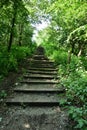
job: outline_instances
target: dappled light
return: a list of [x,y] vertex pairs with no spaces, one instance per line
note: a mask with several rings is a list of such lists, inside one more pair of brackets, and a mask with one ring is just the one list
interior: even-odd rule
[[29,127],[30,129],[30,124],[27,123],[23,125],[24,127],[28,129]]

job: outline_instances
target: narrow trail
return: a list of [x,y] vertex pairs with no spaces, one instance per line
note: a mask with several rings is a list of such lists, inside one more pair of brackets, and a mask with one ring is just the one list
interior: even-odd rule
[[9,109],[8,109],[6,118],[4,120],[3,127],[0,128],[0,130],[68,130],[68,126],[67,128],[68,123],[68,119],[67,112],[62,110],[61,106],[60,108],[60,103],[59,101],[63,98],[64,98],[65,91],[64,88],[62,88],[58,87],[59,78],[57,75],[57,70],[55,65],[53,61],[51,61],[45,56],[43,48],[39,47],[36,52],[33,56],[30,62],[30,65],[26,72],[23,76],[20,82],[16,84],[16,85],[11,96],[6,99],[6,103]]

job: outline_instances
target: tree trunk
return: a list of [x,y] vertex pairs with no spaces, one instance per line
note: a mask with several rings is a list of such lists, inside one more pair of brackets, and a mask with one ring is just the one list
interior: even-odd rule
[[14,12],[11,24],[11,29],[10,36],[8,44],[8,53],[11,49],[11,48],[13,40],[13,36],[15,23],[16,15],[16,11],[14,7]]
[[[68,51],[68,62],[67,62],[67,72],[69,72],[70,69],[70,62],[71,62],[71,58],[72,58],[72,51],[71,50]],[[68,73],[69,74],[69,73]]]
[[68,64],[70,64],[71,60],[71,55],[72,53],[69,49],[68,54]]
[[22,44],[22,35],[23,29],[23,25],[21,25],[23,24],[19,25],[19,46],[23,45]]
[[79,43],[79,49],[78,47],[79,50],[78,57],[80,57],[82,53],[83,48],[83,44]]
[[78,57],[80,57],[82,53],[82,49],[81,48],[78,54]]

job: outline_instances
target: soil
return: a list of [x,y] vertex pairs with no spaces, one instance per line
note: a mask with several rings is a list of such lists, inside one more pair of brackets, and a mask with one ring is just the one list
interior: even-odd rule
[[8,110],[3,117],[2,122],[0,129],[1,130],[70,130],[67,126],[68,122],[67,113],[63,112],[59,107],[55,108],[57,107],[46,108],[48,107],[44,108],[43,107],[41,108],[37,107],[31,108],[33,107],[26,107],[28,106],[24,107],[23,106],[19,107],[9,107]]

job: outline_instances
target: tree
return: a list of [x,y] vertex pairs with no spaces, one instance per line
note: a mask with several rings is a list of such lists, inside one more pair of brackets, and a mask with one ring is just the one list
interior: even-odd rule
[[13,15],[11,23],[11,28],[9,41],[8,46],[8,53],[10,51],[12,44],[13,40],[13,36],[15,23],[17,12],[17,8],[18,8],[16,3],[14,1],[13,6]]
[[70,34],[68,37],[67,42],[70,46],[71,44],[72,52],[73,53],[79,55],[77,56],[82,56],[80,55],[85,53],[85,49],[87,45],[87,25],[83,25],[85,26],[82,26],[76,29],[72,32]]
[[[8,43],[8,51],[10,51],[12,44],[17,44],[21,45],[25,43],[27,39],[28,43],[32,44],[31,43],[31,40],[33,33],[33,29],[31,23],[31,19],[29,19],[29,12],[26,8],[24,3],[25,2],[21,0],[17,0],[15,3],[15,0],[9,0],[5,1],[6,0],[0,2],[1,9],[0,7],[0,10],[1,15],[0,22],[0,44],[3,45],[4,43],[5,47]],[[27,35],[25,34],[26,32],[28,36],[27,37],[23,35]],[[30,41],[28,41],[29,39]],[[24,41],[25,39],[25,42]]]
[[[58,39],[58,37],[60,37],[59,41],[61,44],[64,43],[66,44],[66,41],[69,34],[77,28],[86,24],[87,22],[86,16],[87,8],[87,4],[86,0],[82,1],[83,0],[78,1],[80,0],[75,1],[77,0],[70,1],[60,0],[54,0],[56,1],[51,4],[50,5],[47,9],[47,13],[49,13],[50,14],[52,18],[52,22],[54,21],[60,29],[59,31],[60,31],[59,35],[58,33],[56,38]],[[56,33],[55,31],[54,33]]]

